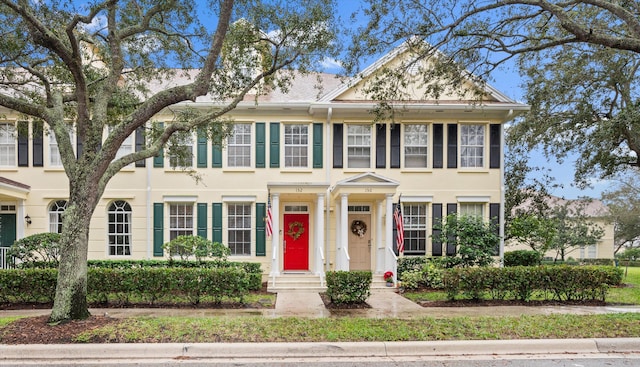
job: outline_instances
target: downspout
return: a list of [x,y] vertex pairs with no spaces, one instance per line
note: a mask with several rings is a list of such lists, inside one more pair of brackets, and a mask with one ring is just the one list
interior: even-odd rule
[[329,186],[326,193],[325,208],[325,271],[330,271],[330,220],[331,192],[330,157],[330,153],[332,145],[331,137],[332,123],[331,125],[332,115],[332,109],[330,106],[327,110],[326,137],[325,162],[325,179]]
[[[499,238],[500,236],[499,253],[500,260],[499,266],[502,267],[504,266],[504,250],[505,242],[504,244],[505,224],[505,169],[504,165],[505,161],[504,157],[505,151],[505,140],[504,123],[501,126],[500,158],[500,213]],[[513,114],[513,110],[510,110],[508,116],[510,116]]]
[[151,193],[151,166],[152,162],[149,162],[149,158],[145,164],[146,174],[146,212],[147,234],[146,246],[147,250],[147,259],[150,260],[152,253],[151,254],[152,244],[151,240],[152,238],[152,216]]

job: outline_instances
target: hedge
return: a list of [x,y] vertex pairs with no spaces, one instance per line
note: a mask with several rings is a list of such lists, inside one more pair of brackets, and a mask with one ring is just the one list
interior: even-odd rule
[[444,271],[443,276],[444,288],[447,293],[447,297],[452,300],[461,295],[473,299],[480,299],[487,296],[493,299],[514,299],[528,302],[536,292],[547,300],[552,299],[561,301],[598,300],[604,301],[609,287],[620,285],[622,281],[623,271],[619,268],[608,266],[583,266],[579,267],[562,265],[531,267],[523,266],[499,268],[464,268],[448,269]]
[[327,291],[327,295],[330,299],[332,303],[339,304],[364,303],[370,294],[370,286],[372,279],[372,273],[369,271],[330,271],[326,273]]
[[[241,302],[251,289],[255,280],[255,273],[248,273],[243,269],[237,267],[215,268],[179,268],[175,267],[153,268],[148,267],[120,269],[95,267],[88,269],[87,287],[88,291],[88,298],[100,302],[115,302],[127,305],[134,296],[150,304],[154,304],[162,297],[169,295],[187,299],[194,304],[198,304],[204,296],[211,296],[217,302],[221,302],[224,297],[234,298]],[[5,302],[52,302],[54,297],[57,277],[57,269],[12,269],[0,272],[0,301]]]

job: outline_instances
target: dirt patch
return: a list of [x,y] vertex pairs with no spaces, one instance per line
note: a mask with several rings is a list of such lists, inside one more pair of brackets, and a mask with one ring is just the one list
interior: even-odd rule
[[106,325],[120,322],[120,320],[106,316],[91,316],[84,320],[72,321],[55,325],[49,325],[47,322],[49,316],[32,317],[22,318],[12,323],[3,329],[0,335],[0,342],[3,344],[60,344],[75,343],[76,337],[85,331],[92,330]]

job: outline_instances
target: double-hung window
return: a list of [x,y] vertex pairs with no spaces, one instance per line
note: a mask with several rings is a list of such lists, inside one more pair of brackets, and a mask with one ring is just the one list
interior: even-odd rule
[[428,136],[427,125],[423,124],[406,124],[404,127],[404,158],[405,168],[426,168],[428,165]]
[[484,218],[484,210],[485,204],[481,203],[461,203],[460,206],[459,214],[463,216],[472,216],[482,218],[480,219]]
[[194,235],[194,203],[171,203],[169,206],[169,240],[172,240],[181,235]]
[[192,167],[194,154],[193,153],[193,136],[191,132],[177,132],[171,137],[173,146],[172,148],[173,152],[169,156],[169,163],[171,167]]
[[232,255],[251,255],[251,230],[252,226],[251,215],[251,211],[252,205],[248,203],[230,203],[227,205],[228,217],[228,244]]
[[108,209],[108,253],[112,256],[127,256],[131,255],[131,226],[132,212],[131,207],[126,201],[119,200],[112,202]]
[[0,123],[0,167],[15,167],[16,163],[16,142],[15,125],[12,123]]
[[403,216],[404,234],[404,253],[410,255],[423,255],[426,253],[427,233],[427,203],[404,203],[402,212]]
[[[115,159],[117,159],[129,154],[133,152],[134,150],[134,133],[126,138],[118,149]],[[115,127],[109,126],[107,130],[110,135],[114,128]]]
[[347,168],[370,168],[371,160],[372,125],[371,124],[364,125],[347,124]]
[[227,167],[251,167],[252,136],[252,125],[248,123],[236,123],[233,127],[233,131],[227,142]]
[[462,168],[482,168],[484,165],[485,125],[479,124],[461,124],[460,145],[460,163]]
[[302,124],[284,124],[284,155],[285,159],[284,163],[286,168],[308,168],[309,136],[309,126]]
[[[52,167],[62,167],[63,165],[59,149],[59,145],[56,139],[54,132],[50,130],[49,135],[49,165]],[[73,126],[69,124],[66,128],[67,129],[72,146],[75,146],[75,136]]]

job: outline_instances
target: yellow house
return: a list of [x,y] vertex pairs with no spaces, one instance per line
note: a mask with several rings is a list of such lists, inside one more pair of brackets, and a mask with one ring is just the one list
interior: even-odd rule
[[[566,258],[571,257],[575,259],[614,259],[615,240],[614,235],[614,224],[606,219],[609,214],[607,206],[601,201],[596,199],[590,199],[584,200],[580,199],[574,200],[569,200],[554,196],[549,196],[545,201],[550,207],[565,206],[571,211],[579,211],[582,215],[586,216],[589,222],[603,231],[602,237],[595,244],[582,246],[573,248],[569,248],[565,254]],[[523,250],[530,250],[531,248],[514,240],[507,241],[506,251]],[[549,250],[542,255],[548,260],[559,259],[559,255],[557,250]],[[526,207],[530,203],[526,203],[522,206]]]
[[[240,104],[233,112],[234,132],[222,148],[194,134],[192,140],[183,142],[193,150],[192,168],[202,177],[200,181],[170,166],[170,157],[160,156],[135,163],[119,172],[109,184],[92,218],[89,245],[89,259],[160,259],[166,256],[161,245],[178,235],[193,234],[226,244],[232,250],[230,260],[260,262],[272,288],[287,287],[287,280],[301,273],[320,286],[327,270],[370,270],[376,274],[395,270],[398,253],[394,208],[400,203],[404,226],[404,256],[419,255],[447,256],[456,250],[431,240],[434,220],[455,212],[478,214],[486,218],[502,218],[503,124],[529,108],[487,85],[481,104],[452,92],[442,94],[438,101],[416,98],[397,105],[396,120],[374,124],[371,112],[377,102],[364,95],[360,86],[382,68],[409,56],[401,46],[375,62],[358,77],[344,82],[327,73],[298,77],[286,95],[278,91]],[[36,123],[24,120],[11,111],[4,110],[0,138],[0,199],[2,246],[8,246],[17,238],[48,231],[58,232],[68,196],[68,181],[60,162],[56,141]],[[169,124],[179,108],[210,108],[216,102],[203,97],[195,102],[177,104],[154,118]],[[142,134],[134,134],[120,147],[123,155],[144,145]],[[273,233],[267,237],[267,212],[271,213]],[[316,87],[318,77],[322,80],[321,96]]]

